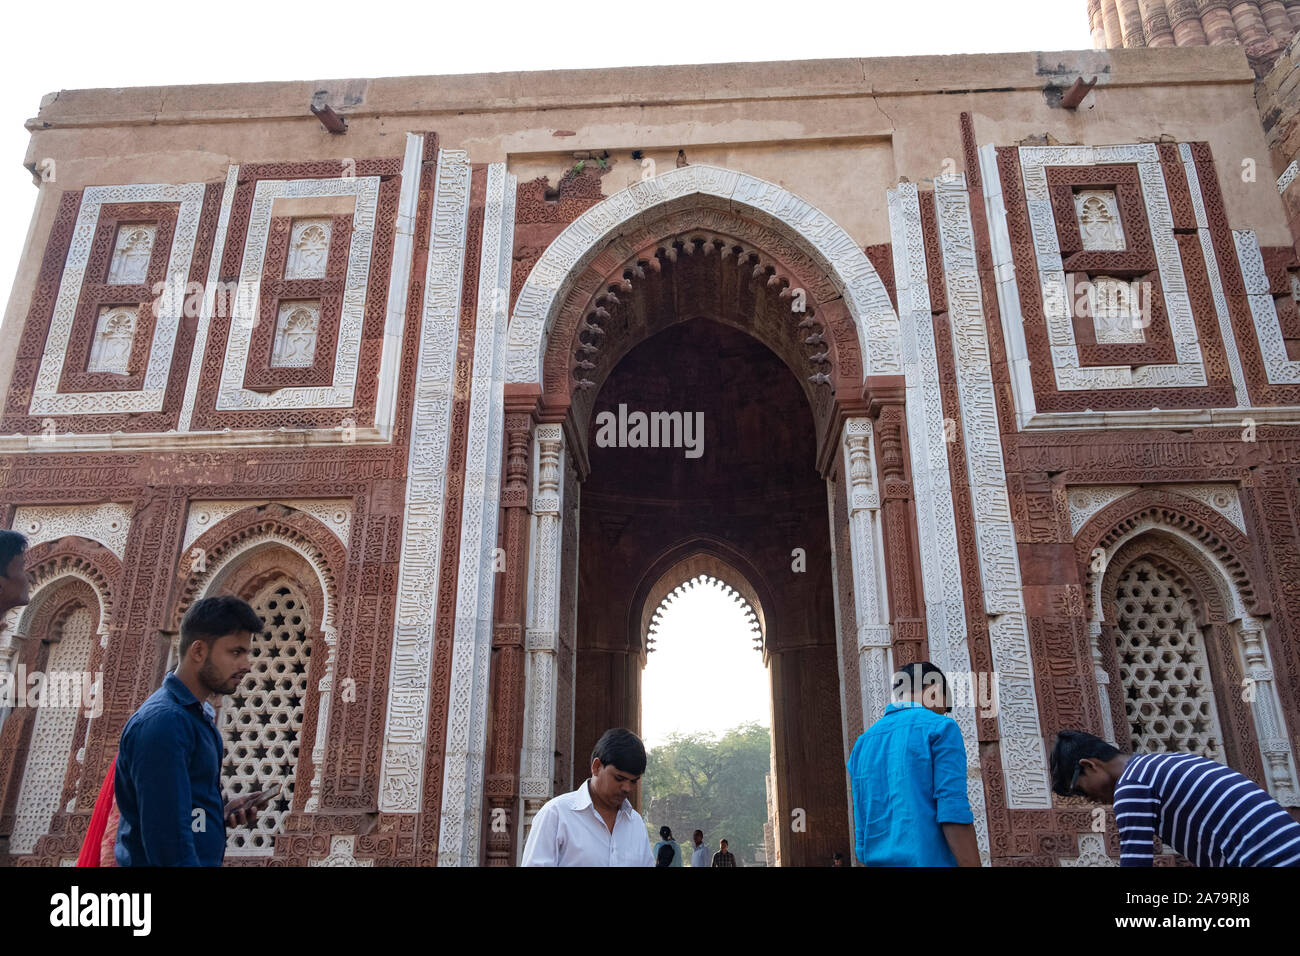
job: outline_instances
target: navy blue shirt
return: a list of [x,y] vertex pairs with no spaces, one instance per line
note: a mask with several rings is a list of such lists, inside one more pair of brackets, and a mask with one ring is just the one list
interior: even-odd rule
[[122,733],[115,771],[114,794],[120,813],[115,855],[118,866],[221,866],[225,855],[226,835],[220,779],[224,742],[208,712],[175,674],[167,674],[162,686],[152,694],[127,722]]

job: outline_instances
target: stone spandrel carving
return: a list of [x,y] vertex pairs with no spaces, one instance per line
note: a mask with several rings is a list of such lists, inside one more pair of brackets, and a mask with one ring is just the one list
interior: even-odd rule
[[307,865],[313,867],[370,867],[374,866],[374,860],[365,858],[358,859],[354,856],[356,836],[336,835],[330,838],[330,850],[328,855],[319,859],[308,859]]
[[100,542],[121,560],[124,556],[133,510],[131,504],[117,503],[104,503],[92,505],[19,506],[15,510],[11,527],[26,536],[29,548],[70,534]]
[[516,301],[508,332],[507,377],[511,383],[540,382],[545,344],[571,284],[622,223],[648,212],[657,216],[718,198],[742,208],[746,217],[785,234],[821,266],[840,289],[857,326],[863,360],[872,375],[902,371],[897,350],[897,319],[884,286],[860,247],[825,214],[776,185],[736,171],[702,165],[688,165],[635,184],[597,204],[577,218],[552,241],[529,274]]
[[138,285],[146,282],[148,268],[158,227],[154,224],[123,224],[118,231],[107,279],[109,285]]
[[135,338],[137,314],[134,308],[127,306],[111,306],[101,308],[91,346],[87,372],[107,372],[125,375],[129,370],[129,362]]
[[285,280],[325,278],[327,261],[331,233],[331,221],[327,218],[295,219],[292,225],[288,253],[284,275]]
[[1095,833],[1083,833],[1078,836],[1078,855],[1072,858],[1061,857],[1060,862],[1061,867],[1113,867],[1118,864],[1107,854],[1103,835]]
[[264,504],[270,501],[312,515],[334,534],[345,547],[349,545],[352,520],[352,502],[348,499],[227,499],[223,500],[195,500],[190,502],[183,541],[183,550],[188,550],[201,534],[214,527],[230,516],[246,508]]
[[1124,250],[1126,246],[1115,190],[1081,190],[1075,194],[1075,205],[1080,227],[1084,250]]
[[321,306],[319,300],[284,301],[280,304],[271,361],[271,367],[311,367],[314,360],[319,329]]

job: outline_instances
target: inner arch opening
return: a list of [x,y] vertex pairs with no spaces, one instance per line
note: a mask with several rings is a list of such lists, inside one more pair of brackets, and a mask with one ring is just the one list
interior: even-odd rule
[[[708,573],[745,595],[762,637],[761,657],[744,631],[737,643],[765,672],[770,721],[771,821],[776,832],[774,857],[783,865],[817,865],[851,851],[843,761],[843,740],[826,485],[816,466],[818,432],[806,388],[787,363],[756,337],[733,325],[699,317],[667,325],[623,354],[594,397],[585,431],[590,466],[579,495],[578,535],[577,652],[574,681],[572,779],[580,782],[590,771],[590,746],[606,728],[624,726],[643,733],[644,681],[660,652],[647,656],[653,614],[665,597],[684,582]],[[633,440],[636,413],[699,416],[699,447]],[[690,664],[672,685],[682,704],[692,695],[726,693],[727,674]],[[802,828],[795,830],[787,823],[796,811]]]

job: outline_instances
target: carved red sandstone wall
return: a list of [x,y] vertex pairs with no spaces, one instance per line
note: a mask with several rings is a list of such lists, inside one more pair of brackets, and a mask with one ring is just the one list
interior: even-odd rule
[[[154,284],[161,280],[170,241],[162,242],[176,225],[176,203],[149,203],[145,204],[107,204],[102,206],[60,383],[60,390],[139,390],[144,360],[152,343]],[[64,192],[49,237],[22,333],[0,429],[4,433],[48,433],[47,421],[59,433],[167,431],[177,426],[197,323],[195,316],[182,317],[178,328],[161,411],[135,414],[109,413],[82,415],[28,415],[82,198],[82,191]],[[142,321],[135,337],[128,376],[85,371],[100,304],[134,304]],[[157,222],[159,229],[149,266],[147,286],[106,286],[106,276],[118,222]],[[188,281],[201,285],[206,281],[223,188],[219,182],[206,185]]]
[[[230,339],[231,321],[213,321],[208,335],[192,425],[195,430],[274,427],[339,427],[348,418],[358,427],[373,424],[380,366],[401,172],[401,159],[361,160],[352,170],[339,161],[247,164],[240,167],[219,276],[220,283],[237,283],[246,264],[243,258],[257,182],[346,176],[381,177],[352,407],[257,410],[218,410],[218,389]],[[247,388],[263,390],[291,385],[327,385],[333,382],[343,275],[347,272],[346,236],[333,236],[331,242],[326,279],[283,280],[289,223],[282,218],[272,227],[263,264],[259,322],[255,328],[244,378]],[[269,363],[278,302],[298,298],[322,298],[321,330],[312,367],[305,369],[272,369]]]
[[[1086,628],[1084,558],[1091,539],[1074,539],[1064,496],[1067,485],[1221,481],[1237,483],[1251,533],[1244,537],[1219,516],[1189,501],[1172,508],[1166,519],[1185,526],[1191,520],[1214,526],[1220,538],[1234,541],[1237,567],[1262,569],[1237,575],[1240,589],[1265,602],[1262,586],[1277,597],[1267,631],[1270,649],[1279,667],[1279,686],[1295,751],[1300,712],[1296,706],[1297,648],[1294,631],[1300,610],[1300,584],[1286,577],[1300,571],[1300,551],[1294,517],[1300,483],[1300,428],[1263,427],[1256,442],[1242,441],[1242,428],[1197,428],[1181,434],[1155,429],[1127,430],[1118,444],[1115,435],[1099,430],[1017,433],[971,117],[963,114],[962,127],[972,214],[1004,455],[1030,625],[1041,720],[1046,734],[1068,725],[1096,731],[1101,727]],[[1055,811],[1005,811],[998,752],[981,729],[981,745],[994,855],[1003,863],[1036,865],[1076,855],[1073,834],[1087,830],[1078,801],[1053,797]],[[1208,146],[1192,144],[1223,280],[1252,398],[1259,404],[1291,400],[1278,388],[1264,385],[1257,340]],[[1037,295],[1036,268],[1027,239],[1026,211],[1009,199],[1007,204],[1027,332],[1038,314],[1025,308],[1026,299]],[[967,503],[962,489],[965,466],[955,461],[961,442],[949,445],[964,573],[977,566]],[[1201,328],[1210,308],[1203,270],[1188,270],[1188,289]],[[1014,150],[998,151],[1004,189],[1010,197],[1018,181]],[[1232,723],[1237,753],[1248,754],[1254,742],[1246,723],[1234,716]],[[1122,407],[1170,406],[1147,390],[1132,390]],[[1172,196],[1176,230],[1187,225],[1187,203]],[[1092,519],[1104,535],[1122,521],[1119,512]],[[1035,382],[1040,411],[1057,394]],[[949,407],[950,374],[943,371],[946,416],[960,420]],[[981,637],[972,647],[973,662],[985,657]],[[1108,850],[1116,855],[1113,825],[1107,828]],[[982,607],[967,613],[974,629]],[[1161,148],[1168,179],[1170,151]],[[1248,758],[1242,758],[1245,772],[1257,771]],[[1184,263],[1190,259],[1179,235]]]
[[[390,448],[323,448],[246,452],[34,454],[0,465],[11,501],[0,514],[7,526],[15,504],[111,500],[132,502],[135,516],[114,587],[113,635],[104,656],[106,714],[87,742],[85,769],[64,788],[88,808],[116,747],[122,723],[154,685],[187,585],[156,574],[157,567],[186,567],[180,548],[187,502],[199,498],[348,497],[353,505],[352,541],[329,559],[339,593],[339,656],[318,814],[291,813],[275,859],[294,863],[325,854],[331,833],[357,833],[356,855],[383,863],[428,863],[436,859],[451,624],[472,353],[458,358],[440,615],[425,783],[426,812],[420,816],[374,814],[388,665],[387,644],[399,561],[413,349],[403,356],[396,443]],[[1023,575],[1043,727],[1102,727],[1090,660],[1083,595],[1086,582],[1064,499],[1068,485],[1226,481],[1239,487],[1250,534],[1217,532],[1244,571],[1239,583],[1263,616],[1295,749],[1299,743],[1300,634],[1300,427],[1260,425],[1256,442],[1242,442],[1239,428],[1201,428],[1182,434],[1153,429],[1124,432],[1122,443],[1104,431],[1017,433],[971,121],[965,114],[962,126],[1004,456]],[[527,444],[507,438],[501,538],[515,573],[498,592],[487,809],[513,805],[522,696],[518,657],[526,495]],[[978,728],[995,863],[1048,864],[1076,855],[1075,834],[1089,830],[1092,816],[1075,801],[1057,799],[1053,811],[1006,810],[995,720],[980,719]],[[1191,201],[1173,146],[1160,146],[1178,242],[1211,385],[1166,396],[1150,389],[1090,398],[1122,407],[1207,407],[1231,387],[1205,270],[1192,236]],[[1208,146],[1192,145],[1246,381],[1255,404],[1295,404],[1297,386],[1268,385]],[[33,433],[42,423],[25,415],[81,194],[65,194],[47,248],[0,428]],[[601,198],[598,178],[581,176],[562,187],[560,202],[548,204],[537,184],[520,185],[514,292],[549,238]],[[887,523],[915,534],[907,476],[907,438],[897,401],[881,401],[874,408]],[[914,546],[891,532],[888,562],[896,660],[925,651]],[[1077,409],[1080,393],[1061,393],[1042,381],[1044,337],[1034,326],[1035,262],[1027,254],[1025,210],[1013,200],[1007,206],[1024,312],[1038,375],[1034,383],[1040,411]],[[1151,274],[1137,258],[1094,260],[1072,248],[1077,230],[1061,192],[1083,182],[1132,188],[1131,170],[1101,167],[1052,174],[1059,235],[1071,269],[1087,274],[1118,268]],[[379,224],[389,223],[387,253],[376,247],[359,384],[374,377],[378,352],[371,329],[381,329],[398,175],[392,160],[361,164],[358,175],[386,175]],[[933,203],[923,197],[922,212],[940,361],[945,417],[960,421]],[[298,163],[243,168],[221,277],[238,276],[253,185],[257,179],[338,175],[337,163]],[[179,401],[175,369],[187,368],[193,320],[182,323],[163,413],[139,416],[78,416],[76,432],[174,428]],[[418,337],[436,137],[427,140],[405,341]],[[963,575],[980,579],[963,444],[949,444]],[[475,170],[460,338],[473,327],[485,175]],[[36,854],[21,861],[51,863],[75,853],[88,812],[59,813]],[[105,267],[115,221],[166,221],[166,211],[105,207],[96,237],[94,268]],[[205,278],[222,186],[206,188],[193,278]],[[973,667],[992,669],[979,594],[966,597]],[[80,312],[63,381],[92,391],[100,383],[77,377],[93,326]],[[0,794],[13,793],[21,723],[11,721],[0,744]],[[1247,715],[1229,712],[1234,752],[1248,773],[1257,749]],[[269,324],[263,321],[245,382],[266,387]],[[1285,311],[1286,257],[1266,255],[1272,290]],[[196,428],[221,424],[210,385],[196,412]],[[488,836],[488,860],[508,863],[515,836]],[[203,372],[210,383],[225,352],[210,337]],[[1128,199],[1124,208],[1142,250],[1145,213]],[[1000,171],[1011,198],[1018,182],[1011,152],[1003,151]],[[1122,359],[1165,360],[1161,325],[1152,346]],[[1223,625],[1203,584],[1198,587],[1211,633]],[[231,412],[239,427],[283,423],[280,418]],[[520,435],[533,406],[524,401],[507,427],[508,435]],[[1168,520],[1215,522],[1181,502]],[[338,686],[344,675],[356,680],[357,701],[341,701]],[[1229,657],[1214,664],[1224,686],[1237,678]],[[871,257],[884,278],[893,260],[879,246]],[[1098,363],[1126,346],[1088,345]],[[557,338],[567,376],[573,337]],[[298,780],[310,780],[310,747],[305,745]],[[89,284],[82,295],[90,310],[103,290]],[[265,278],[278,281],[279,243]],[[76,548],[75,539],[64,539],[42,549]],[[308,295],[302,287],[284,286],[284,296]],[[370,421],[374,395],[357,422]]]
[[[127,717],[155,687],[185,596],[183,582],[192,562],[180,547],[188,501],[200,499],[348,498],[352,503],[352,539],[345,553],[336,546],[329,561],[338,585],[338,646],[334,695],[318,814],[290,814],[276,849],[276,861],[303,863],[328,852],[330,834],[357,833],[356,855],[391,864],[416,863],[415,817],[374,814],[387,686],[389,643],[380,637],[391,632],[400,544],[415,348],[403,354],[393,446],[342,446],[223,452],[29,454],[0,463],[7,500],[0,517],[8,527],[16,505],[90,501],[130,501],[134,515],[113,593],[123,595],[114,611],[112,636],[105,658],[105,712],[88,739],[76,813],[56,815],[51,834],[23,864],[53,864],[76,853],[95,797]],[[426,135],[404,341],[418,341],[438,139]],[[46,253],[39,285],[23,340],[42,335],[80,198],[65,195]],[[256,178],[340,175],[338,162],[245,167],[248,189]],[[388,192],[395,198],[397,168],[389,160],[358,164],[358,175],[393,175]],[[121,427],[119,421],[81,418],[67,432]],[[25,408],[24,382],[17,377],[6,408]],[[203,214],[214,222],[220,185],[209,188]],[[355,701],[341,701],[339,689],[343,676],[354,680]],[[305,745],[298,780],[311,780],[310,745]],[[41,423],[5,418],[5,427],[36,431]],[[392,216],[381,203],[379,231],[392,235]],[[238,257],[231,259],[223,275],[238,274]],[[383,295],[367,302],[382,317]],[[175,427],[174,411],[170,420],[137,427]],[[382,273],[385,292],[388,273],[377,259],[371,269]],[[177,568],[179,579],[156,573],[165,567]],[[192,275],[206,277],[206,264],[196,263]],[[29,562],[42,560],[42,546],[33,549]],[[306,516],[290,512],[283,520],[300,522]],[[56,546],[69,548],[75,539],[64,538]],[[25,346],[20,358],[41,349]],[[226,249],[242,249],[242,239]],[[318,542],[329,547],[328,532]],[[304,725],[314,728],[314,713]]]

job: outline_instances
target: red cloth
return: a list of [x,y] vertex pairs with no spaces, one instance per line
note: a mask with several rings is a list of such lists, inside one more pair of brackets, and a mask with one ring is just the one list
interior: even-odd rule
[[[110,816],[115,809],[114,792],[114,782],[115,760],[109,770],[96,802],[85,839],[76,864],[79,867],[94,867],[101,866],[101,851]],[[113,827],[115,837],[116,826]]]

